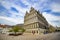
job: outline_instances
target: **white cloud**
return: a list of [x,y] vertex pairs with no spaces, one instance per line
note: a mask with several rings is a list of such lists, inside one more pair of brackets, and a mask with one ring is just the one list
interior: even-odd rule
[[25,10],[29,10],[27,8],[23,8],[20,6],[14,4],[12,7],[14,7],[20,12],[25,13],[27,11]]
[[1,3],[6,9],[10,9],[10,8],[13,4],[9,2],[7,2],[2,0]]
[[46,19],[48,22],[49,23],[53,25],[54,26],[58,26],[56,25],[60,26],[60,22],[58,23],[56,22],[56,23],[52,21],[59,21],[60,21],[60,17],[60,16],[55,16],[51,14],[49,14],[45,12],[44,11],[43,15]]
[[58,3],[52,3],[51,6],[52,11],[55,12],[60,12],[60,4]]
[[60,20],[60,16],[55,16],[51,14],[49,14],[45,12],[43,14],[46,18],[47,16],[47,19],[51,21],[54,20]]
[[[37,10],[42,9],[43,9],[43,5],[40,4],[44,4],[45,7],[47,3],[46,3],[48,0],[31,0],[33,3],[27,0],[20,0],[26,5],[28,5],[28,8],[33,7]],[[33,1],[36,1],[37,2],[35,2]]]
[[0,19],[8,20],[10,22],[14,22],[16,24],[23,23],[23,19],[13,18],[8,17],[0,16]]
[[[9,12],[10,13],[12,14],[11,17],[16,17],[16,15],[24,16],[26,11],[30,10],[28,9],[30,8],[23,8],[20,6],[13,3],[15,2],[11,3],[13,2],[10,3],[9,1],[3,1],[1,2],[2,4]],[[13,7],[17,9],[19,13],[18,13],[11,11],[11,7]]]
[[[37,0],[38,2],[33,4],[29,3],[27,0],[21,0],[25,5],[29,5],[28,6],[27,8],[22,8],[20,5],[16,5],[14,2],[19,0],[12,0],[14,1],[11,0],[13,2],[9,2],[11,1],[9,0],[9,1],[6,0],[1,2],[3,6],[7,9],[8,9],[8,10],[11,14],[15,14],[12,16],[17,15],[24,16],[26,11],[28,11],[32,5],[35,9],[38,9],[36,10],[43,8],[38,5],[42,5],[40,4],[47,1],[48,0]],[[12,12],[10,9],[12,8],[10,7],[12,7],[16,8],[19,12],[19,13]],[[35,0],[31,0],[34,1],[35,1]]]
[[[0,16],[0,18],[2,18],[9,21],[16,23],[23,23],[23,18],[19,17],[21,18],[16,18],[16,15],[23,16],[24,16],[26,11],[30,10],[31,5],[32,6],[36,9],[41,11],[42,10],[44,9],[42,8],[48,7],[51,6],[49,7],[53,10],[52,11],[56,12],[60,12],[60,4],[55,3],[51,3],[51,5],[46,2],[49,0],[37,0],[38,2],[36,4],[36,1],[33,5],[30,1],[30,3],[26,0],[7,0],[9,1],[5,0],[7,1],[3,0],[5,1],[1,1],[2,5],[9,11],[9,13],[13,14],[10,16],[13,18],[8,17]],[[49,23],[54,25],[55,24],[50,21],[58,20],[59,22],[60,18],[59,20],[60,16],[55,16],[51,14],[46,13],[44,12],[43,14]],[[14,2],[18,1],[16,2],[21,1],[25,4],[23,5],[28,5],[28,7],[26,8],[22,7],[19,5],[14,3]],[[10,10],[11,8],[12,7],[16,8],[19,12],[20,13],[16,13]],[[36,0],[31,0],[34,1]],[[50,6],[48,6],[48,5],[49,5]]]
[[[30,9],[26,8],[23,8],[20,6],[8,1],[1,1],[1,4],[7,9],[10,14],[11,12],[11,17],[8,17],[0,16],[0,19],[8,20],[10,22],[14,22],[16,24],[23,23],[24,21],[24,19],[22,18],[25,14],[26,10],[28,11]],[[11,8],[12,7],[16,8],[19,12],[20,13],[16,13],[10,10]],[[16,15],[23,16],[21,17],[16,17]]]

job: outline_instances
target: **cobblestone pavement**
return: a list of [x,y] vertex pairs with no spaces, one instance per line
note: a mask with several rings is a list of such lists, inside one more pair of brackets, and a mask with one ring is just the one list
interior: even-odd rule
[[44,34],[40,35],[36,35],[28,34],[27,36],[27,34],[16,36],[11,36],[3,34],[0,34],[0,40],[60,40],[60,32],[56,32],[58,33],[52,33],[46,34],[42,35]]
[[43,40],[60,40],[60,32],[56,32],[58,33],[53,33],[45,35],[43,38]]

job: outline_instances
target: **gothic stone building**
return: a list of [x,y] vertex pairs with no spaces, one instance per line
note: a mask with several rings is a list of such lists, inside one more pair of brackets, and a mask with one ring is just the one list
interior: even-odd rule
[[26,13],[24,17],[24,28],[25,28],[27,33],[31,33],[34,32],[38,34],[42,33],[48,29],[48,23],[41,13],[33,8],[32,6],[28,14],[27,10]]

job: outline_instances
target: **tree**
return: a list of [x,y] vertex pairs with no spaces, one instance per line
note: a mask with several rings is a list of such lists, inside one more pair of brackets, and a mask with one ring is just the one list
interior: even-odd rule
[[12,32],[14,30],[10,29],[9,32]]
[[12,29],[16,36],[17,31],[18,33],[20,29],[18,26],[14,26]]
[[17,32],[23,33],[25,30],[25,29],[18,26],[14,26],[9,32],[14,32],[14,35],[18,35]]

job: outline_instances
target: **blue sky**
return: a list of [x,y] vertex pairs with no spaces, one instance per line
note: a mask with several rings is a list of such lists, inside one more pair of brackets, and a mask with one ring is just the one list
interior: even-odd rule
[[24,23],[24,16],[26,11],[30,10],[31,7],[34,7],[35,9],[40,11],[40,13],[41,11],[44,17],[45,17],[49,24],[53,25],[54,26],[60,26],[60,0],[0,0],[0,23],[3,24],[13,25],[18,24]]

